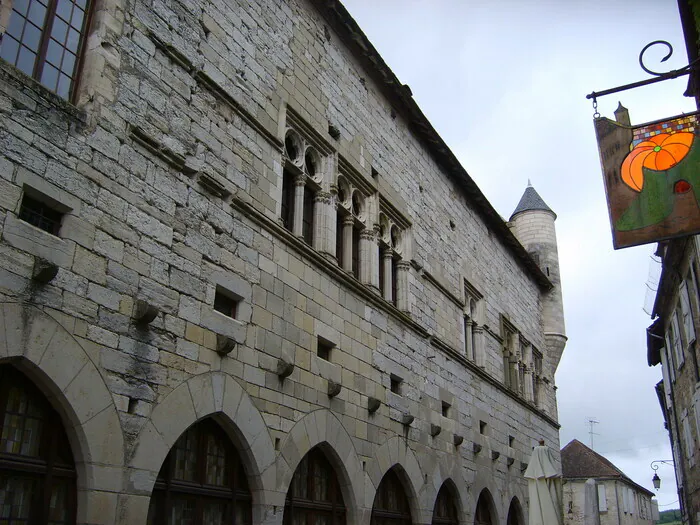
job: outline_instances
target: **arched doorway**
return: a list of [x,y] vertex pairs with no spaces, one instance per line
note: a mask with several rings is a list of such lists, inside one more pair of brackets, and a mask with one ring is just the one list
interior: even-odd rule
[[493,504],[490,493],[485,488],[481,493],[478,500],[475,513],[475,525],[495,525],[497,521],[493,508]]
[[509,508],[507,520],[507,525],[524,525],[524,520],[521,506],[516,496],[511,501]]
[[445,482],[438,493],[433,513],[432,525],[458,525],[459,521],[456,499],[455,489],[446,482]]
[[46,523],[68,525],[76,523],[76,473],[73,455],[59,414],[52,408],[44,394],[21,372],[10,365],[0,365],[0,523],[22,524],[29,523]]
[[344,525],[346,521],[346,510],[335,470],[323,452],[319,447],[315,447],[305,455],[297,467],[286,497],[284,516],[284,525]]
[[411,525],[412,521],[408,499],[403,485],[399,477],[396,467],[394,467],[385,474],[380,483],[375,496],[372,510],[371,521],[371,525]]
[[183,433],[168,454],[158,475],[151,498],[147,521],[148,525],[178,525],[182,523],[193,523],[247,525],[252,524],[252,513],[251,494],[239,454],[229,437],[215,421],[209,418],[194,424]]

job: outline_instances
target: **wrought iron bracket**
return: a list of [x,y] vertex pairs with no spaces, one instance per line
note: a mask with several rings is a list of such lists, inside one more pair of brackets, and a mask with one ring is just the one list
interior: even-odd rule
[[668,49],[668,53],[659,62],[665,62],[673,55],[673,47],[669,42],[662,40],[656,40],[647,44],[641,51],[639,55],[639,62],[640,66],[645,72],[656,77],[604,90],[598,92],[594,91],[587,95],[586,98],[595,100],[599,97],[663,81],[676,78],[687,75],[698,68],[698,59],[684,67],[666,72],[657,72],[650,69],[644,64],[644,55],[647,50],[656,45],[663,45]]

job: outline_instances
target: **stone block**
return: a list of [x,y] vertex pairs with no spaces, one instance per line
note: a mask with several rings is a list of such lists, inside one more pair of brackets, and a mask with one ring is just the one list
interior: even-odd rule
[[226,336],[240,344],[244,344],[246,339],[247,329],[247,324],[237,319],[234,319],[218,312],[208,305],[202,305],[201,314],[201,325],[218,334]]
[[11,212],[6,213],[2,235],[3,239],[12,246],[30,253],[35,256],[45,259],[62,268],[70,268],[72,263],[75,251],[75,242],[62,239],[37,228],[15,217]]

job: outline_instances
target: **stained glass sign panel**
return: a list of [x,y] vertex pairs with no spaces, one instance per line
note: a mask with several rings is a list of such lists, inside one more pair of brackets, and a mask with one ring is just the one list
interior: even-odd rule
[[700,140],[695,140],[700,126],[700,118],[698,113],[683,115],[640,125],[631,125],[626,109],[620,107],[616,113],[616,121],[601,117],[594,120],[599,147],[614,245],[616,249],[653,242],[700,232]]

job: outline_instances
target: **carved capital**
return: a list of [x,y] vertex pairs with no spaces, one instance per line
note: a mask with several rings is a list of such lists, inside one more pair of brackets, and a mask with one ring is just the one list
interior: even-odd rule
[[401,259],[396,262],[397,271],[407,271],[409,270],[411,265],[410,262],[402,259]]
[[376,235],[374,231],[372,229],[368,228],[363,228],[360,233],[360,237],[362,240],[373,241],[376,239]]
[[301,174],[294,176],[294,185],[297,186],[302,186],[302,187],[306,185],[306,175],[302,174]]
[[332,196],[329,192],[321,191],[317,191],[314,195],[314,202],[319,203],[324,203],[328,205],[332,204]]

